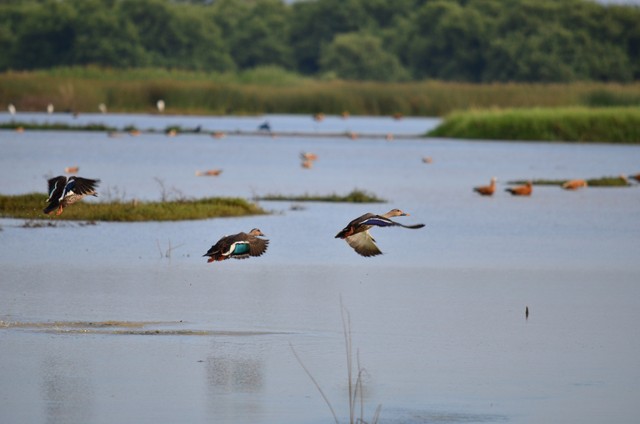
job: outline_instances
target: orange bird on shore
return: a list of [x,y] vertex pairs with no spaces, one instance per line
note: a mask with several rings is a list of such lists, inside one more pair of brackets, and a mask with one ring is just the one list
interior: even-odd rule
[[532,193],[533,186],[531,181],[527,181],[525,185],[523,185],[511,188],[508,188],[505,190],[515,196],[530,196]]
[[562,188],[566,190],[576,190],[580,188],[587,187],[588,185],[587,181],[586,181],[582,179],[574,179],[566,182],[562,185]]
[[491,185],[474,187],[473,190],[481,195],[486,196],[491,196],[494,194],[496,186],[496,181],[497,181],[496,177],[492,177],[490,183],[490,184]]

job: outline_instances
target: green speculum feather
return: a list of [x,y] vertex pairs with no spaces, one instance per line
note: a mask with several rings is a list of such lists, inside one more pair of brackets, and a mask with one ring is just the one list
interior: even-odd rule
[[249,244],[243,243],[238,243],[240,244],[236,244],[236,245],[232,253],[232,254],[236,255],[240,255],[249,253]]

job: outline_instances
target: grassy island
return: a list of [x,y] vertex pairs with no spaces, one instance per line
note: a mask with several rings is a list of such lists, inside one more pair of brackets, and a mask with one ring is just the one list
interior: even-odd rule
[[[604,177],[584,179],[589,187],[629,187],[630,185],[627,177],[623,176],[604,176]],[[533,185],[548,186],[561,186],[570,180],[542,179],[535,179],[531,181]],[[514,181],[508,181],[507,184],[514,185],[520,185],[525,184],[528,180],[516,180]]]
[[346,195],[339,195],[335,193],[328,195],[313,195],[309,194],[299,195],[290,195],[270,194],[256,197],[256,200],[277,201],[290,201],[303,202],[307,201],[320,202],[333,202],[356,203],[385,203],[386,200],[379,198],[374,194],[361,190],[355,189]]
[[564,108],[491,109],[455,112],[446,117],[443,123],[428,133],[429,136],[474,139],[585,142],[601,142],[635,144],[640,142],[640,107],[587,108],[583,107]]
[[12,196],[0,195],[0,217],[9,218],[66,220],[89,221],[108,221],[125,222],[190,220],[266,214],[267,212],[255,204],[239,198],[207,198],[192,200],[180,200],[157,202],[127,201],[99,202],[79,202],[65,209],[60,216],[42,214],[42,210],[45,205],[46,195],[37,193],[29,194]]

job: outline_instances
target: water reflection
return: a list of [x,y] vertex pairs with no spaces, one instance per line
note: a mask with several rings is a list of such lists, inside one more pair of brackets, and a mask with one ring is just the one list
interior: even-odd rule
[[212,391],[216,393],[258,392],[262,389],[264,381],[262,369],[264,365],[262,361],[250,358],[224,357],[218,357],[212,356],[207,359],[207,379]]
[[45,357],[41,365],[42,386],[41,387],[44,403],[46,422],[52,424],[62,423],[69,424],[77,423],[82,424],[91,422],[93,403],[93,390],[88,365],[81,361],[71,360],[55,355]]
[[208,398],[208,407],[210,411],[210,416],[216,417],[216,421],[233,423],[248,422],[258,422],[263,415],[263,408],[264,400],[262,394],[264,383],[264,360],[248,357],[237,351],[229,355],[213,355],[206,359]]

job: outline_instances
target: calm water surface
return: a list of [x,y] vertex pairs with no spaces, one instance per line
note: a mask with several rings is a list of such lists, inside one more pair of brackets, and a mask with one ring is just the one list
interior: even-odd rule
[[[556,187],[535,187],[532,198],[511,198],[503,190],[510,179],[596,177],[639,172],[640,150],[637,146],[583,145],[406,139],[390,142],[372,138],[262,137],[186,135],[170,138],[160,134],[115,138],[100,133],[0,131],[0,193],[13,194],[46,190],[45,177],[61,174],[65,166],[80,165],[80,175],[101,178],[101,198],[158,200],[162,192],[188,197],[347,192],[361,187],[389,200],[388,204],[367,205],[311,203],[292,211],[290,202],[260,202],[275,213],[267,216],[169,223],[60,223],[57,227],[21,228],[25,220],[0,219],[0,422],[61,423],[332,423],[331,413],[290,350],[292,345],[328,396],[341,422],[348,422],[346,366],[340,302],[350,311],[353,343],[365,372],[365,420],[370,420],[377,405],[382,404],[381,423],[558,422],[636,422],[640,411],[640,335],[636,329],[640,316],[640,186],[565,192]],[[334,235],[351,219],[367,211],[383,212],[396,206],[412,214],[401,222],[427,224],[423,230],[376,229],[373,234],[385,255],[362,259]],[[221,235],[259,227],[272,240],[266,256],[208,265],[202,255]],[[194,123],[198,118],[122,116],[144,127]],[[316,131],[309,117],[280,117],[284,131]],[[383,134],[408,120],[361,118],[365,126]],[[470,188],[487,183],[492,175],[499,178],[499,192],[492,198],[476,197]],[[301,169],[298,154],[310,150],[320,156],[313,169]],[[140,327],[98,327],[91,322],[140,322]],[[217,178],[195,177],[195,170],[224,169]],[[238,125],[234,119],[219,118],[215,125]],[[432,156],[433,164],[423,164],[422,156]]]

